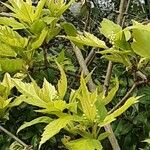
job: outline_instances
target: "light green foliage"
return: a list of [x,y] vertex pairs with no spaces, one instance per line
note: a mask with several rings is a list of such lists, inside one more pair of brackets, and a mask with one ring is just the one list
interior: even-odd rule
[[34,125],[38,123],[49,123],[53,120],[52,119],[46,116],[42,116],[42,117],[37,118],[29,122],[25,122],[22,126],[18,127],[20,128],[16,131],[19,132],[25,128],[26,128],[30,126]]
[[101,26],[100,31],[104,36],[108,38],[112,41],[115,39],[116,34],[122,31],[122,28],[120,26],[109,20],[104,18],[102,22],[101,21]]
[[70,41],[84,45],[96,47],[102,48],[106,48],[108,47],[104,44],[106,43],[100,40],[95,36],[94,35],[87,32],[83,32],[83,34],[80,33],[75,36],[66,36],[65,38],[69,39]]
[[[112,100],[119,87],[119,83],[116,78],[116,85],[110,91],[106,97],[102,97],[103,93],[99,93],[97,89],[93,92],[89,92],[89,91],[86,85],[87,80],[83,78],[83,75],[81,75],[80,85],[79,89],[76,90],[71,93],[69,103],[64,102],[64,96],[66,92],[67,88],[67,79],[62,67],[58,64],[61,74],[61,78],[58,84],[58,90],[56,90],[54,86],[47,82],[46,78],[41,89],[33,80],[31,83],[24,83],[19,79],[13,79],[13,82],[17,88],[22,94],[21,97],[22,101],[32,105],[37,106],[44,109],[35,110],[36,112],[52,114],[57,117],[52,119],[44,116],[33,120],[22,125],[18,130],[19,131],[25,128],[38,123],[46,123],[48,124],[45,128],[41,139],[39,148],[48,140],[56,134],[60,132],[61,129],[65,129],[73,134],[78,134],[82,136],[79,140],[67,141],[63,140],[64,145],[71,150],[74,150],[79,147],[83,148],[97,149],[101,150],[102,148],[100,141],[107,137],[110,133],[103,133],[95,132],[97,129],[113,121],[133,104],[136,103],[138,98],[133,97],[129,98],[125,104],[114,112],[108,116],[105,106],[107,104]],[[95,130],[89,131],[87,129],[94,127],[95,125]],[[68,110],[68,114],[63,112],[64,108]],[[86,148],[85,146],[86,143]]]
[[9,74],[6,73],[4,76],[3,80],[0,84],[0,119],[5,118],[5,116],[7,113],[9,108],[16,106],[17,106],[21,103],[19,103],[15,100],[12,101],[13,97],[10,98],[9,95],[11,94],[11,90],[14,86],[14,85]]
[[76,149],[84,150],[88,150],[86,149],[91,150],[96,150],[94,149],[98,150],[102,150],[102,146],[98,140],[92,139],[80,138],[82,139],[72,141],[65,144],[66,147],[70,150],[78,150]]

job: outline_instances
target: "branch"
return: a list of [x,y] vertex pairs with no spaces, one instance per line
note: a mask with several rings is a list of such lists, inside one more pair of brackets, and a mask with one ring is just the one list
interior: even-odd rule
[[141,82],[136,82],[133,84],[131,88],[122,99],[118,104],[117,102],[117,104],[114,108],[110,110],[108,114],[110,114],[119,108],[122,104],[126,102],[126,101],[129,97],[132,92],[134,91],[137,86],[143,83],[145,83],[145,81],[139,81]]
[[[81,52],[79,48],[77,46],[76,47],[74,43],[72,43],[73,49],[74,52],[80,65],[84,75],[88,75],[89,73],[89,71],[86,65],[85,61]],[[94,91],[96,87],[95,86],[95,85],[92,80],[91,78],[88,82],[88,86],[90,91]]]
[[30,147],[26,144],[13,134],[0,125],[0,130],[4,132],[8,135],[19,143],[26,148]]

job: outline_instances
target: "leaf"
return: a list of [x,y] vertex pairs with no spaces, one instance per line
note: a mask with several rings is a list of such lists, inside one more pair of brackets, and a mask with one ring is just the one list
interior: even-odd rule
[[46,3],[48,7],[48,8],[50,11],[50,16],[53,17],[58,17],[59,18],[70,6],[74,1],[75,0],[70,0],[66,5],[66,1],[58,0],[59,1],[49,0],[51,1],[47,1],[47,3]]
[[49,123],[53,120],[51,118],[46,116],[42,116],[42,117],[37,118],[29,122],[26,122],[22,125],[21,125],[17,131],[17,133],[26,128],[39,123]]
[[120,26],[109,20],[104,18],[102,22],[101,21],[101,26],[100,31],[103,35],[113,41],[115,37],[115,36],[117,33],[122,31],[122,30],[121,26]]
[[41,19],[39,19],[35,21],[34,22],[30,27],[29,30],[30,28],[30,32],[33,32],[31,33],[39,35],[46,26],[46,23]]
[[48,29],[46,28],[44,28],[39,36],[32,44],[32,46],[31,44],[32,49],[36,49],[40,47],[43,43],[47,35],[48,31]]
[[7,59],[1,58],[0,61],[0,66],[3,72],[16,72],[22,70],[24,69],[22,68],[26,65],[25,64],[24,60],[18,58],[16,59],[11,59],[5,58]]
[[60,130],[66,126],[72,119],[72,117],[70,116],[66,116],[62,117],[49,123],[44,129],[44,132],[43,132],[39,147],[40,150],[41,145],[47,141],[48,140],[55,135],[60,132]]
[[108,124],[116,119],[116,117],[117,117],[127,110],[130,106],[138,102],[138,99],[141,97],[130,97],[125,103],[123,106],[119,108],[115,111],[109,115],[107,115],[103,122],[99,124],[99,126],[103,126],[107,124]]
[[79,138],[81,139],[71,141],[66,143],[64,143],[66,147],[70,150],[102,150],[102,146],[100,142],[99,141],[95,139],[92,139],[88,138],[90,139],[86,138],[88,139],[84,138]]
[[25,96],[23,95],[18,96],[15,100],[14,98],[13,102],[9,103],[8,107],[11,108],[17,106],[19,106],[23,101],[24,98],[25,100]]
[[58,91],[60,98],[62,98],[63,99],[66,93],[67,89],[67,79],[64,71],[62,67],[57,63],[57,65],[60,71],[61,77],[59,81],[58,82]]
[[47,108],[47,103],[40,98],[36,92],[37,92],[35,88],[34,83],[24,83],[21,81],[17,79],[13,79],[13,81],[16,87],[19,91],[20,92],[25,96],[26,96],[24,100],[23,98],[23,101],[31,105],[38,106],[38,107]]
[[[81,89],[79,96],[78,94],[78,98],[81,104],[82,108],[82,110],[86,118],[93,122],[95,119],[97,112],[96,114],[96,109],[95,102],[97,98],[97,91],[96,91],[92,93],[89,92],[87,86],[86,87],[86,82],[84,78],[83,79],[83,74],[81,75],[80,84],[80,91]],[[93,97],[94,94],[94,99]]]
[[0,41],[5,44],[12,47],[23,48],[25,48],[26,47],[28,43],[28,39],[24,37],[23,37],[20,35],[15,31],[9,27],[7,26],[0,26]]
[[47,0],[40,0],[37,5],[36,9],[35,10],[34,16],[34,20],[39,19],[41,15],[45,4]]
[[136,54],[140,55],[142,57],[146,58],[150,58],[150,43],[148,39],[150,38],[150,31],[143,29],[142,29],[138,28],[140,29],[135,29],[131,30],[133,31],[133,36],[134,40],[132,44],[131,43],[132,48]]
[[83,35],[79,34],[76,36],[65,36],[67,37],[63,36],[61,36],[72,41],[73,42],[79,43],[84,45],[96,47],[103,48],[107,48],[107,45],[106,47],[105,42],[100,40],[95,36],[94,35],[87,32],[84,32]]
[[25,26],[21,23],[18,22],[18,21],[11,17],[10,18],[6,17],[0,17],[0,24],[3,25],[11,27],[15,30],[21,29],[25,29]]
[[77,36],[77,32],[78,34],[77,30],[74,25],[70,23],[65,22],[60,25],[64,28],[64,29],[68,36]]
[[39,97],[41,97],[44,101],[49,102],[55,99],[57,99],[58,95],[57,97],[58,94],[54,86],[51,84],[44,78],[43,86],[42,87],[41,92],[37,92],[39,93]]
[[149,144],[150,144],[150,139],[147,139],[141,142],[145,142]]
[[104,104],[106,105],[111,102],[119,88],[119,82],[117,78],[115,80],[116,84],[108,93],[108,94],[103,100]]
[[13,48],[12,47],[8,45],[3,43],[4,42],[0,42],[0,46],[1,44],[0,49],[0,56],[5,57],[16,57],[17,55]]
[[98,140],[100,141],[108,137],[111,133],[109,132],[105,132],[103,133],[98,136]]

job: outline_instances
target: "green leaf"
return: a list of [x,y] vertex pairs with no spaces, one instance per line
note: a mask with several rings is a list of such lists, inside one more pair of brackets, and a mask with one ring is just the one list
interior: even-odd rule
[[150,139],[147,139],[141,142],[145,142],[149,144],[150,144]]
[[25,102],[29,104],[43,108],[47,108],[47,103],[40,98],[37,93],[38,92],[35,88],[35,84],[33,83],[24,83],[21,81],[17,79],[13,79],[13,81],[15,85],[19,91],[20,92],[24,95],[27,96],[22,100]]
[[21,95],[17,97],[12,101],[14,102],[9,103],[9,106],[7,107],[11,108],[17,106],[19,106],[23,101],[24,98],[25,100],[25,96],[23,95]]
[[108,137],[111,133],[109,132],[105,132],[103,133],[98,136],[98,140],[100,141]]
[[117,117],[127,110],[130,106],[138,102],[138,99],[141,97],[130,97],[125,103],[124,105],[109,115],[107,115],[103,122],[99,124],[99,126],[103,126],[110,123],[116,119],[116,117]]
[[44,28],[39,36],[32,44],[32,46],[31,44],[32,49],[36,49],[40,47],[43,43],[47,35],[48,31],[48,29],[46,28]]
[[44,78],[43,86],[42,87],[41,92],[39,91],[38,93],[40,98],[41,97],[45,102],[49,102],[55,99],[57,99],[58,95],[57,97],[58,94],[54,86],[51,84]]
[[16,53],[11,46],[8,45],[3,43],[4,42],[0,42],[0,46],[1,44],[0,49],[0,56],[5,57],[15,57],[18,55]]
[[28,43],[28,39],[24,37],[23,37],[20,35],[15,31],[9,27],[7,26],[0,26],[0,41],[6,44],[7,45],[12,46],[10,47],[24,48],[26,47]]
[[54,17],[58,17],[59,18],[70,6],[74,1],[75,0],[70,0],[66,5],[66,1],[58,0],[59,1],[49,0],[51,1],[47,1],[47,3],[46,3],[50,11],[50,16]]
[[29,122],[26,122],[22,125],[21,125],[17,131],[17,133],[26,128],[39,123],[46,123],[47,124],[53,121],[52,120],[51,118],[46,116],[42,116],[42,117],[37,118]]
[[83,79],[83,74],[81,75],[80,84],[80,91],[81,89],[79,96],[78,94],[78,98],[81,104],[83,113],[84,113],[85,117],[91,121],[94,121],[97,113],[96,112],[96,108],[95,103],[97,99],[97,91],[95,91],[92,93],[89,92],[87,86],[86,87],[86,82],[84,78]]
[[3,72],[16,72],[22,70],[24,69],[22,68],[26,65],[25,64],[24,60],[17,58],[19,59],[11,59],[5,58],[7,59],[1,58],[0,61],[0,66]]
[[45,27],[46,27],[46,23],[41,19],[34,21],[34,22],[30,27],[29,29],[31,30],[29,31],[35,34],[40,34]]
[[34,20],[39,19],[41,15],[45,4],[47,0],[40,0],[38,3],[37,7],[36,7],[34,16]]
[[131,30],[133,31],[133,36],[134,40],[132,44],[131,43],[132,48],[136,54],[137,54],[145,58],[150,58],[150,41],[149,43],[150,35],[150,31],[143,29],[138,28],[140,29],[135,29]]
[[62,66],[57,63],[58,67],[60,71],[61,77],[59,81],[58,82],[58,91],[60,98],[62,98],[63,99],[66,93],[67,89],[67,79],[64,71],[62,67],[60,67]]
[[10,18],[6,17],[0,17],[0,25],[3,25],[11,27],[15,30],[21,29],[25,29],[25,26],[21,23],[18,22],[18,21],[11,17]]
[[104,98],[103,99],[104,104],[106,105],[111,102],[119,88],[119,82],[117,78],[115,80],[116,84],[108,93],[108,95]]
[[105,42],[100,40],[95,36],[94,35],[87,32],[84,32],[82,36],[82,34],[78,34],[77,36],[65,36],[67,37],[63,36],[61,36],[72,41],[73,42],[79,43],[85,45],[96,47],[103,48],[107,48],[107,45],[106,47]]
[[42,136],[39,147],[40,148],[43,143],[44,143],[52,137],[58,133],[59,133],[62,128],[66,127],[66,126],[72,119],[72,117],[70,116],[65,116],[63,117],[62,117],[49,123],[45,128],[43,133]]
[[122,31],[122,30],[121,26],[120,26],[109,20],[104,18],[102,22],[101,21],[101,26],[100,31],[103,35],[113,41],[115,37],[115,36],[117,33]]
[[65,22],[60,25],[64,28],[64,29],[68,36],[77,36],[77,32],[78,34],[77,30],[74,25],[70,23]]
[[80,138],[82,139],[75,140],[65,143],[64,143],[66,147],[70,150],[102,150],[102,146],[100,142],[99,141],[95,139],[92,139],[88,138],[90,139],[86,138],[88,139],[84,138]]

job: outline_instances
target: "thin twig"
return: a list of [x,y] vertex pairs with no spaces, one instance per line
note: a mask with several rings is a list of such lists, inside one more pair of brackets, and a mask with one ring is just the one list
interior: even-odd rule
[[[85,61],[81,52],[79,48],[77,46],[76,47],[74,43],[72,43],[73,49],[79,63],[82,69],[83,73],[85,76],[89,74],[89,71],[86,65]],[[92,80],[91,78],[88,83],[88,86],[90,91],[94,91],[96,87],[95,86],[95,85]]]
[[4,132],[8,135],[19,143],[26,148],[30,147],[21,140],[13,134],[0,125],[0,130]]
[[114,108],[110,110],[108,114],[112,113],[113,112],[119,108],[124,102],[125,104],[125,101],[129,98],[130,94],[134,91],[137,86],[144,83],[144,81],[139,81],[141,82],[135,82],[130,89],[126,94],[121,100],[118,104],[117,102],[117,106],[116,104]]

